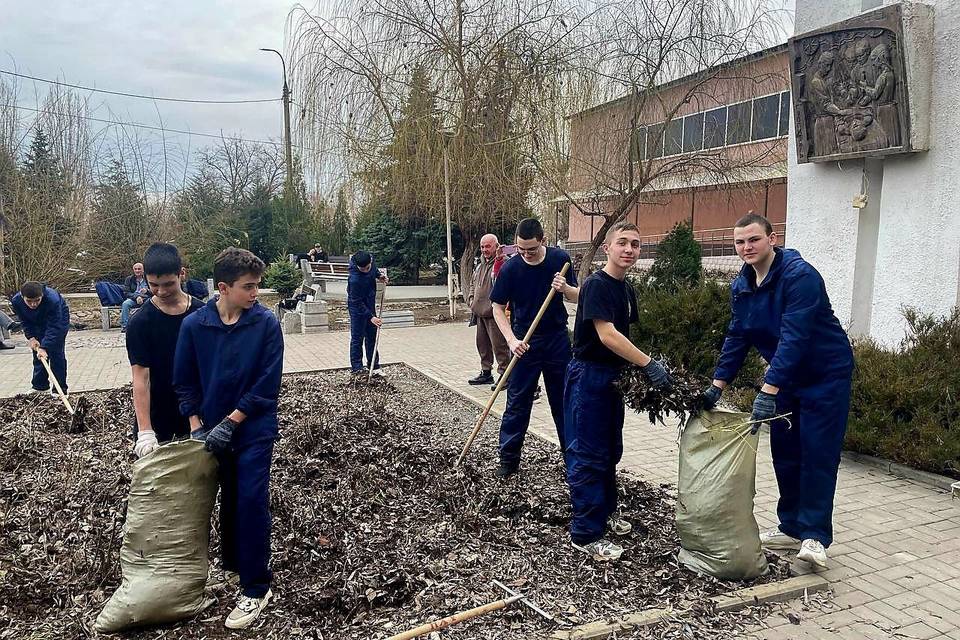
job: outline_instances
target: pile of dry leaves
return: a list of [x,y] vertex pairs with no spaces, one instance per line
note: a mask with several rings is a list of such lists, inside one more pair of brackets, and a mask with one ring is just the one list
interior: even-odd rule
[[[506,481],[494,478],[496,423],[487,424],[462,468],[451,467],[478,412],[474,406],[405,367],[389,367],[387,380],[368,386],[340,372],[285,377],[281,397],[281,439],[275,451],[271,502],[274,516],[273,561],[276,600],[248,636],[262,638],[376,639],[503,596],[489,583],[493,578],[514,586],[558,618],[551,624],[523,606],[445,630],[443,638],[529,638],[546,636],[556,629],[656,606],[688,607],[718,593],[743,586],[696,575],[678,565],[672,501],[663,489],[621,476],[622,515],[635,524],[619,564],[599,565],[571,548],[566,529],[570,512],[561,459],[555,447],[532,437],[525,444],[522,473]],[[85,418],[73,424],[63,407],[46,395],[0,400],[0,638],[90,638],[93,619],[120,580],[118,558],[132,455],[128,436],[133,419],[130,388],[89,394]],[[223,597],[194,622],[132,634],[136,638],[226,638],[222,622],[234,599]],[[699,628],[710,627],[713,614],[702,606],[693,613]],[[781,562],[762,582],[782,578],[787,570]]]

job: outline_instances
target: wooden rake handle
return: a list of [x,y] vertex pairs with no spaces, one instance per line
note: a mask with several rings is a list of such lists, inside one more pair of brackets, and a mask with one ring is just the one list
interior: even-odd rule
[[[374,368],[374,364],[377,360],[382,323],[377,329],[375,339],[374,349],[371,357],[368,375],[368,383],[372,382],[372,377]],[[383,306],[387,284],[385,283],[380,295],[379,308],[377,311],[377,317],[382,319]]]
[[457,613],[441,619],[435,620],[402,633],[392,636],[387,640],[410,640],[448,627],[454,624],[472,619],[488,613],[502,609],[518,600],[523,596],[515,596],[493,602],[465,611]]
[[47,358],[37,355],[38,358],[45,368],[48,374],[48,377],[56,390],[62,402],[70,414],[74,415],[74,410],[65,395],[56,377],[53,373]]
[[[507,368],[501,377],[493,393],[473,428],[462,451],[456,461],[454,466],[459,466],[462,462],[479,432],[493,405],[500,392],[505,385],[520,356],[514,354]],[[556,293],[552,285],[545,299],[521,342],[528,343]],[[564,277],[570,266],[570,262],[566,262],[560,272],[560,277]]]

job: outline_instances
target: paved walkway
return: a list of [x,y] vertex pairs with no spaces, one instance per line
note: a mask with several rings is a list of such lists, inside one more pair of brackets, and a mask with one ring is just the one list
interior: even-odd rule
[[[770,628],[758,629],[751,637],[768,639],[941,638],[960,640],[960,504],[944,492],[847,460],[841,466],[835,516],[836,543],[830,548],[831,568],[821,574],[831,581],[836,598],[826,607],[804,607],[801,601],[789,605],[799,616],[800,624],[791,623],[784,612],[766,620]],[[383,362],[405,362],[479,401],[487,401],[489,387],[471,387],[464,382],[478,371],[472,329],[460,324],[388,330],[382,334]],[[69,381],[72,391],[114,387],[129,382],[129,371],[119,332],[86,331],[73,333],[68,347]],[[677,452],[674,429],[650,424],[644,417],[628,412],[622,467],[651,482],[676,484]],[[286,336],[285,372],[347,367],[347,332]],[[775,526],[776,485],[766,441],[762,443],[758,465],[756,512],[761,528]],[[29,390],[30,357],[25,349],[0,352],[0,398]],[[550,440],[557,440],[545,400],[535,406],[531,428]]]

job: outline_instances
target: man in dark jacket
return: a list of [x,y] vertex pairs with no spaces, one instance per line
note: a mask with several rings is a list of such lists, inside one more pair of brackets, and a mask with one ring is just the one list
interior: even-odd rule
[[492,304],[490,297],[494,281],[493,270],[499,246],[498,237],[493,234],[485,234],[480,241],[481,261],[474,271],[468,300],[468,304],[476,321],[476,344],[481,361],[481,370],[478,376],[467,381],[471,385],[493,384],[492,368],[495,358],[498,366],[498,373],[502,375],[510,361],[510,354],[505,339],[494,321]]
[[121,332],[125,333],[132,309],[138,308],[152,295],[144,273],[143,264],[138,262],[133,265],[133,274],[124,279],[124,291],[126,298],[121,305],[121,316],[120,320],[121,328]]
[[67,393],[67,364],[65,354],[65,342],[70,320],[70,312],[66,301],[57,291],[38,282],[29,281],[23,284],[20,290],[11,300],[11,305],[21,324],[29,345],[33,352],[33,368],[32,387],[35,392],[44,392],[49,390],[51,394],[55,394],[41,358],[47,360],[63,392]]
[[277,412],[283,361],[283,340],[277,318],[257,302],[258,288],[265,264],[249,251],[230,247],[219,254],[214,262],[214,276],[220,295],[183,319],[174,358],[173,381],[182,415],[188,417],[192,438],[204,441],[207,449],[218,457],[221,490],[219,519],[222,560],[225,574],[237,573],[242,592],[237,604],[225,621],[226,628],[244,629],[255,621],[270,601],[272,576],[269,566],[271,523],[269,488],[271,459],[278,432]]
[[387,278],[376,269],[371,254],[365,251],[359,251],[351,257],[347,287],[347,303],[350,320],[350,358],[351,370],[355,375],[363,371],[363,351],[365,346],[368,366],[375,375],[380,375],[379,356],[374,353],[377,328],[382,324],[376,310],[376,289],[378,280],[386,284]]
[[[794,250],[775,247],[776,237],[768,220],[750,213],[735,223],[734,235],[737,253],[746,264],[731,287],[732,317],[712,384],[703,395],[706,408],[716,405],[725,386],[735,378],[751,346],[756,348],[769,365],[751,415],[755,432],[763,422],[771,423],[771,450],[780,492],[778,529],[761,534],[762,545],[772,549],[799,549],[798,558],[820,566],[826,566],[826,549],[832,542],[832,512],[841,450],[846,429],[850,401],[853,355],[849,340],[833,312],[821,275]],[[789,413],[788,421],[775,417]]]

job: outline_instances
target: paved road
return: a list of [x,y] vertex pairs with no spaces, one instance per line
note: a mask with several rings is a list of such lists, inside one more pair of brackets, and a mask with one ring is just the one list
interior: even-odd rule
[[[769,628],[756,630],[751,637],[768,639],[941,638],[960,640],[960,503],[941,491],[853,462],[845,461],[841,466],[835,516],[836,542],[830,550],[832,567],[821,574],[831,581],[835,596],[832,607],[808,610],[799,601],[789,605],[801,618],[799,625],[791,624],[783,613],[768,619]],[[406,362],[447,385],[479,401],[487,401],[488,388],[469,387],[464,381],[476,374],[478,367],[472,330],[458,323],[390,330],[382,333],[383,362]],[[72,333],[68,344],[69,380],[72,391],[116,387],[131,380],[119,332],[88,331]],[[625,452],[622,467],[649,481],[676,484],[677,452],[674,428],[653,425],[640,415],[628,414],[625,430]],[[346,332],[286,336],[285,371],[292,372],[348,366]],[[0,398],[29,390],[30,355],[24,349],[0,352]],[[758,467],[756,514],[762,528],[774,526],[777,490],[764,435]],[[546,438],[557,441],[546,401],[535,405],[531,428]]]

